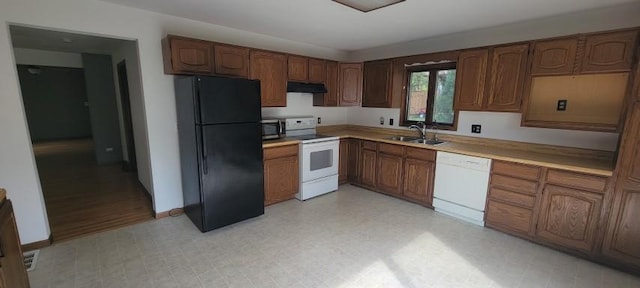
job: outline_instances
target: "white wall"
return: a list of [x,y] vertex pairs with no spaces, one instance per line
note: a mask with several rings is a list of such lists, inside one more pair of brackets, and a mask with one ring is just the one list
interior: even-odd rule
[[180,169],[173,83],[173,76],[163,74],[161,39],[169,33],[305,55],[338,60],[346,59],[347,54],[341,51],[281,39],[131,8],[94,0],[3,0],[0,12],[0,22],[4,26],[0,31],[0,108],[0,133],[4,136],[0,146],[0,186],[7,188],[9,198],[13,199],[22,243],[29,243],[49,238],[49,227],[25,118],[8,28],[8,23],[129,40],[138,40],[140,72],[143,96],[142,106],[147,123],[148,152],[152,179],[150,191],[153,195],[154,208],[158,213],[182,206]]
[[[616,151],[618,134],[598,132],[526,127],[520,127],[521,113],[487,112],[461,111],[459,114],[457,131],[438,131],[438,133],[487,138],[543,144],[612,151]],[[400,109],[370,108],[355,107],[349,109],[347,123],[354,125],[360,125],[374,127],[400,129],[408,129],[397,124],[400,116]],[[472,123],[482,125],[482,131],[479,135],[470,132]],[[379,117],[385,117],[385,125],[379,124]],[[388,125],[388,118],[394,118],[394,126]]]
[[43,50],[22,48],[14,48],[16,64],[32,65],[53,66],[60,67],[81,68],[83,67],[81,53],[76,53],[60,52]]
[[265,117],[301,116],[310,116],[321,117],[321,123],[317,126],[338,125],[347,124],[347,115],[348,107],[319,107],[313,106],[313,95],[308,93],[291,93],[287,93],[287,107],[278,107],[262,108],[262,116]]
[[126,138],[123,123],[123,115],[121,109],[121,98],[118,78],[117,65],[123,60],[125,60],[128,81],[131,110],[132,124],[134,132],[134,137],[138,178],[147,191],[153,196],[153,184],[152,180],[148,138],[143,95],[138,51],[138,46],[136,41],[127,41],[118,49],[112,53],[114,75],[120,123],[120,127],[123,151],[123,155],[128,161]]
[[[640,26],[640,1],[602,9],[591,10],[521,22],[464,32],[399,43],[351,52],[348,58],[352,61],[364,61],[410,55],[461,49],[521,41],[567,35],[587,32],[609,30],[621,28]],[[457,19],[457,21],[464,21],[464,19]]]

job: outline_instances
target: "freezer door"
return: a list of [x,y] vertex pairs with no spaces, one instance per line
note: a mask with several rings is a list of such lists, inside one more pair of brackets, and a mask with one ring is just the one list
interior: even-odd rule
[[202,180],[203,213],[204,223],[203,232],[238,222],[264,214],[264,193],[261,130],[259,123],[245,123],[241,124],[207,125],[202,126]]
[[203,77],[197,77],[197,84],[198,97],[197,104],[200,111],[200,117],[197,117],[197,122],[204,125],[213,124],[243,123],[254,122],[259,122],[261,118],[260,85],[259,81],[253,80],[233,78],[213,77]]

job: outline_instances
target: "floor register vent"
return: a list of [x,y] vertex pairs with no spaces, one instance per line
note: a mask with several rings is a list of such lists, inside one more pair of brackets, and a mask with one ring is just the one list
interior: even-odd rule
[[39,252],[39,250],[33,250],[35,251],[31,251],[23,253],[24,259],[24,263],[26,267],[27,271],[31,271],[35,269],[36,265],[36,262],[38,258]]

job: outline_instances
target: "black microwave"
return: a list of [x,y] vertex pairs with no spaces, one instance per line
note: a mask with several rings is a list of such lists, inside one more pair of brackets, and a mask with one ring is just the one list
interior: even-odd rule
[[261,119],[262,133],[262,140],[273,139],[277,139],[285,137],[286,134],[285,119]]

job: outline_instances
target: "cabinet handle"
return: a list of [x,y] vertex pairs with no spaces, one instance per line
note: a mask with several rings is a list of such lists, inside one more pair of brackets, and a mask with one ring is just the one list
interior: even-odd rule
[[207,158],[208,154],[207,149],[206,136],[204,133],[204,128],[201,128],[202,146],[202,150],[203,156],[202,158],[203,174],[208,174],[208,169]]

